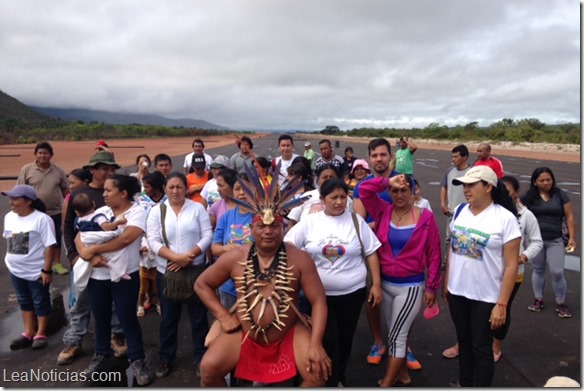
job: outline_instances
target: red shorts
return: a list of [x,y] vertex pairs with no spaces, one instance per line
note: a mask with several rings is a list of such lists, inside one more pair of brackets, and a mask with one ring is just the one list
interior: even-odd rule
[[[249,338],[242,344],[239,359],[235,373],[235,377],[245,380],[266,383],[278,383],[289,379],[295,376],[297,372],[294,354],[294,326],[283,336],[283,338],[267,345],[258,343]],[[246,334],[242,333],[242,340]]]

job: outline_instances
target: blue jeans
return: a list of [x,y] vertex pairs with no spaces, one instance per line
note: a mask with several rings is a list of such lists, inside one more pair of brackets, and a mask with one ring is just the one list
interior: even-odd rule
[[[65,345],[76,346],[80,346],[89,326],[90,316],[91,310],[88,289],[83,290],[77,297],[75,294],[73,279],[73,268],[71,268],[70,277],[70,284],[69,311],[68,322],[69,326],[65,332],[62,339]],[[111,329],[114,334],[123,334],[123,330],[120,325],[120,323],[115,310],[115,305],[112,308],[112,314]]]
[[136,313],[136,305],[138,297],[140,280],[138,271],[130,274],[131,280],[126,280],[122,279],[118,282],[113,282],[110,280],[102,280],[90,279],[87,289],[89,293],[91,308],[95,321],[95,354],[106,356],[111,356],[110,338],[111,334],[112,303],[115,303],[119,319],[121,323],[125,335],[128,348],[128,357],[131,362],[145,357],[143,346],[142,333],[141,329]]
[[194,356],[195,361],[200,363],[205,352],[204,341],[209,329],[206,307],[201,302],[184,304],[171,301],[166,298],[163,293],[163,281],[164,275],[157,271],[157,284],[162,312],[162,318],[160,324],[160,350],[159,357],[161,362],[165,362],[172,363],[176,356],[177,348],[177,340],[178,328],[181,315],[182,306],[186,305],[190,321]]
[[495,368],[492,349],[493,335],[490,325],[489,320],[494,304],[469,299],[465,297],[449,294],[448,301],[451,317],[455,326],[459,345],[459,384],[463,387],[490,387],[492,382]]
[[11,282],[15,290],[17,300],[21,311],[34,312],[36,316],[42,317],[50,315],[52,311],[49,288],[49,285],[44,286],[39,280],[33,281],[22,279],[10,273]]

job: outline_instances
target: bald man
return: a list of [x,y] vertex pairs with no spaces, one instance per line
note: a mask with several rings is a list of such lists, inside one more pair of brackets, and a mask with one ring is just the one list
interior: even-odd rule
[[491,155],[491,147],[489,143],[480,143],[477,149],[477,157],[478,159],[474,162],[473,167],[482,165],[490,167],[495,173],[500,180],[504,175],[503,166],[500,160]]

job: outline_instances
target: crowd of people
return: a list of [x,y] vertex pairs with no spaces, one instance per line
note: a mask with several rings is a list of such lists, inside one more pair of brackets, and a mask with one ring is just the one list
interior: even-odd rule
[[[185,306],[190,320],[194,368],[203,386],[225,386],[239,380],[263,385],[296,378],[305,386],[356,386],[347,382],[348,365],[360,312],[365,306],[371,341],[367,362],[377,366],[387,357],[386,371],[378,383],[381,387],[413,385],[409,371],[422,369],[409,344],[413,324],[420,311],[436,309],[438,295],[448,304],[456,333],[456,343],[442,353],[445,358],[459,357],[459,386],[490,386],[511,321],[511,306],[523,279],[525,264],[531,262],[534,303],[527,308],[535,313],[543,310],[546,265],[551,271],[556,313],[561,318],[570,318],[563,255],[576,249],[575,222],[569,195],[557,187],[553,172],[546,166],[534,169],[527,191],[520,195],[519,179],[505,174],[500,160],[491,155],[491,145],[482,142],[477,149],[478,158],[471,166],[468,147],[459,144],[452,149],[452,164],[440,182],[440,208],[433,211],[414,175],[416,144],[406,136],[399,139],[395,155],[388,140],[380,138],[369,140],[366,157],[358,158],[351,147],[345,148],[344,157],[336,155],[330,139],[319,140],[319,156],[307,140],[303,156],[294,153],[294,138],[286,133],[278,138],[279,157],[271,160],[253,153],[254,143],[248,135],[235,140],[239,151],[231,156],[206,154],[203,139],[195,139],[180,171],[173,170],[172,159],[166,154],[136,156],[136,171],[128,175],[115,173],[120,168],[106,142],[100,141],[87,164],[67,174],[51,161],[54,153],[51,143],[41,142],[34,149],[35,160],[21,169],[15,188],[6,192],[11,210],[4,218],[3,236],[7,241],[6,263],[23,318],[23,332],[9,344],[11,349],[47,347],[46,329],[51,311],[49,287],[54,273],[71,274],[68,325],[56,364],[69,365],[82,353],[81,343],[93,317],[95,351],[86,372],[104,371],[110,357],[127,357],[139,386],[170,375],[177,355],[180,314]],[[160,317],[158,359],[155,369],[146,364],[140,320],[153,308]],[[440,233],[434,213],[444,213],[448,220],[446,232]],[[61,242],[71,266],[69,271],[61,262]],[[214,324],[208,324],[208,313],[213,314]],[[447,242],[447,253],[442,253],[442,242]]]

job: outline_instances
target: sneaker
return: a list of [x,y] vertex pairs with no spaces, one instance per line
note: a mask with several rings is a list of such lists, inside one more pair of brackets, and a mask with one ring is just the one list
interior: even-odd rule
[[111,339],[111,347],[114,353],[114,356],[120,358],[118,357],[123,357],[127,355],[127,347],[125,337],[123,334],[113,334],[112,338]]
[[557,304],[556,308],[556,312],[557,312],[559,317],[564,318],[570,318],[572,315],[569,311],[567,306],[563,304]]
[[155,376],[158,378],[162,378],[166,377],[170,373],[171,367],[170,368],[170,363],[166,361],[160,361],[155,372]]
[[17,350],[21,349],[26,348],[32,345],[33,341],[33,339],[26,336],[23,332],[19,337],[15,339],[10,342],[10,349],[13,350]]
[[367,357],[367,363],[371,364],[376,365],[380,364],[381,361],[386,352],[386,348],[385,345],[381,345],[373,344]]
[[133,372],[134,377],[139,386],[144,386],[149,384],[152,382],[152,378],[146,365],[144,359],[139,359],[132,362],[130,366]]
[[414,356],[412,351],[408,350],[406,355],[407,361],[407,365],[408,369],[413,370],[421,370],[422,368],[421,364],[420,363]]
[[60,275],[65,275],[69,273],[69,271],[60,263],[55,263],[57,264],[53,265],[52,270],[56,273]]
[[98,354],[94,355],[88,366],[84,371],[85,374],[89,377],[90,374],[97,372],[102,372],[106,368],[107,360],[107,356],[97,355]]
[[81,351],[81,347],[78,345],[65,345],[61,352],[59,354],[57,360],[57,365],[66,365],[72,363],[76,357],[80,355]]
[[528,307],[529,310],[535,312],[540,312],[543,308],[544,310],[544,304],[542,300],[536,299],[535,299],[533,304],[529,306]]
[[38,349],[45,348],[48,344],[48,342],[46,336],[38,336],[38,335],[33,338],[32,347],[32,349]]

